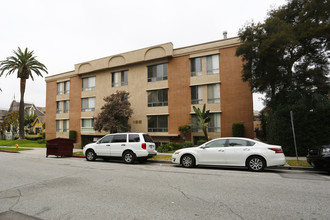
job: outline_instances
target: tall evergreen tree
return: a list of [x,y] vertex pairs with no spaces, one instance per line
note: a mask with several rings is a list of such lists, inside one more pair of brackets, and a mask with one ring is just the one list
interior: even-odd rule
[[243,72],[242,76],[243,80],[249,82],[253,91],[266,94],[266,104],[274,110],[280,104],[295,104],[299,99],[308,97],[311,101],[313,94],[327,95],[329,91],[329,85],[327,82],[329,75],[329,67],[330,53],[329,49],[330,29],[330,17],[329,13],[330,5],[330,1],[326,0],[291,0],[285,5],[277,9],[270,11],[267,18],[264,23],[250,24],[240,30],[239,35],[242,42],[241,46],[236,50],[236,55],[242,57],[243,65]]
[[7,58],[7,59],[0,62],[0,77],[6,72],[6,76],[13,74],[17,71],[17,77],[20,78],[20,90],[21,98],[20,96],[19,117],[19,139],[25,139],[24,126],[24,97],[26,85],[26,81],[30,76],[33,81],[33,72],[38,76],[42,76],[42,72],[48,73],[46,66],[38,61],[34,55],[34,51],[28,51],[28,47],[23,51],[18,47],[17,51],[13,51],[14,55]]

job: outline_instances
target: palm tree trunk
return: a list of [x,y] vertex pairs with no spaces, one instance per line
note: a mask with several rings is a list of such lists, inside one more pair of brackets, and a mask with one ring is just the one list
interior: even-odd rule
[[21,95],[20,99],[19,114],[19,138],[21,139],[25,139],[24,126],[24,96],[25,92],[26,80],[25,78],[21,78],[20,81],[20,91]]

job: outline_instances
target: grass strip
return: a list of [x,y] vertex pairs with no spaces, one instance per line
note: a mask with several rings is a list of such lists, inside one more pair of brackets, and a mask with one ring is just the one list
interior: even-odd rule
[[80,152],[73,152],[73,155],[81,155],[79,156],[84,155],[83,152],[84,151],[78,151]]
[[41,144],[37,142],[39,141],[25,140],[0,140],[0,146],[16,146],[17,143],[19,146],[20,147],[30,147],[45,148],[46,146],[46,144],[44,143]]
[[19,151],[32,150],[34,149],[26,148],[18,148],[18,151],[16,148],[4,147],[0,147],[0,150],[11,151],[15,152]]
[[311,165],[305,160],[299,160],[299,162],[297,165],[297,160],[287,160],[287,164],[291,166],[304,167],[311,167]]

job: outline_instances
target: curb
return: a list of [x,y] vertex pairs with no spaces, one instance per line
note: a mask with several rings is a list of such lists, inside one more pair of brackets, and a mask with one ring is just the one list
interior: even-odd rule
[[0,152],[13,153],[19,153],[19,151],[14,151],[4,150],[0,150]]

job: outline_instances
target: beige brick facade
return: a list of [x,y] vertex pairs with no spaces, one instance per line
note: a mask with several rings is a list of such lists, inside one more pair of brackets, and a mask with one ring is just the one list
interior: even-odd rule
[[[203,107],[204,102],[212,114],[217,114],[218,126],[215,131],[210,131],[209,135],[211,138],[231,136],[232,132],[232,123],[243,122],[246,130],[246,136],[253,139],[253,111],[252,94],[247,83],[242,82],[241,77],[242,61],[234,55],[239,42],[239,38],[231,38],[182,48],[174,49],[172,43],[168,43],[78,64],[73,71],[46,77],[47,88],[46,113],[46,136],[48,140],[57,137],[68,137],[69,130],[75,130],[77,134],[77,142],[84,144],[94,137],[106,134],[106,132],[96,132],[92,130],[83,128],[82,123],[96,117],[104,103],[103,98],[119,90],[124,90],[130,92],[129,100],[134,113],[129,121],[132,131],[149,133],[156,142],[183,141],[178,131],[179,126],[191,123],[191,117],[194,113],[191,106]],[[148,94],[163,89],[167,90],[168,103],[150,107],[148,100]],[[148,67],[164,63],[167,67],[167,76],[163,79],[148,79]],[[167,117],[167,130],[149,129],[148,124],[148,116],[153,118],[160,116]],[[213,55],[218,56],[219,73],[213,74],[207,74],[207,57]],[[213,103],[208,103],[210,85],[220,85],[220,101]],[[202,94],[202,100],[200,104],[191,104],[191,87],[199,87]],[[196,58],[200,58],[202,70],[199,76],[191,76],[191,61]],[[92,76],[91,82],[95,82],[95,87],[82,91],[83,80]],[[87,102],[91,101],[93,108],[82,111],[82,98]],[[121,74],[124,70],[128,72],[128,82],[122,85]],[[203,136],[202,132],[192,132],[191,140],[198,136]],[[112,73],[117,80],[118,86],[112,87]],[[69,91],[64,91],[65,82],[69,82],[70,86]]]

